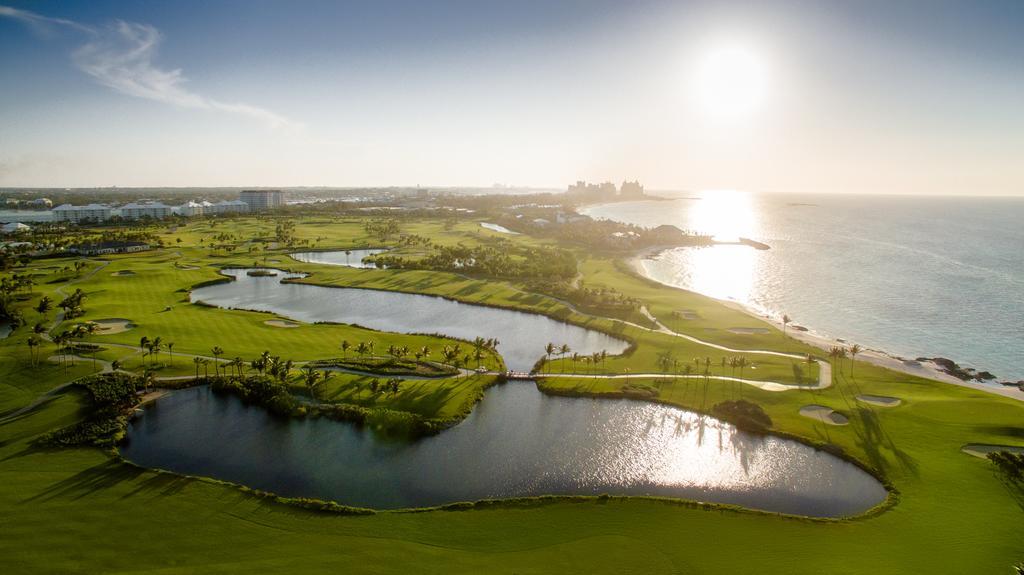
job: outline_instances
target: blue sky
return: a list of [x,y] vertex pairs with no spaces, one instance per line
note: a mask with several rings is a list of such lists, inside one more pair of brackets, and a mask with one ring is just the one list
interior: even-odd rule
[[397,185],[489,185],[493,183],[561,187],[571,180],[640,179],[653,188],[813,192],[1024,194],[1024,1],[682,2],[6,2],[0,2],[0,186]]

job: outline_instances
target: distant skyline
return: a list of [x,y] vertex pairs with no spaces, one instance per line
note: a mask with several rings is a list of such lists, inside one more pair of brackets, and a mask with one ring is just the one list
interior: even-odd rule
[[600,0],[497,2],[167,2],[0,2],[0,187],[490,186],[495,183],[558,189],[573,181],[639,180],[652,190],[736,189],[750,192],[1024,195],[1024,1],[901,1],[615,2]]

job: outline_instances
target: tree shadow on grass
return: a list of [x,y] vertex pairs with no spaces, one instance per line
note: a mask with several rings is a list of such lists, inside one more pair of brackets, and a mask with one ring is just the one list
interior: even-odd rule
[[858,407],[855,412],[857,416],[855,420],[859,423],[852,426],[857,438],[857,443],[868,457],[868,461],[874,468],[884,472],[890,468],[890,462],[882,452],[882,448],[886,447],[904,471],[915,476],[919,476],[919,467],[916,461],[910,455],[896,447],[890,436],[883,429],[876,413],[872,408]]
[[24,503],[39,501],[48,501],[60,498],[80,499],[100,490],[111,488],[125,481],[132,481],[147,472],[143,469],[113,460],[109,460],[88,468],[49,486],[37,494],[22,501]]
[[160,472],[154,472],[153,476],[140,482],[136,488],[122,496],[121,499],[125,499],[136,496],[148,494],[166,496],[177,494],[187,485],[193,480],[172,473]]

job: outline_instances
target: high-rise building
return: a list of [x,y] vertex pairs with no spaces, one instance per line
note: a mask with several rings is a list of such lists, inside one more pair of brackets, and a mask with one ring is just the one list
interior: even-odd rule
[[239,199],[247,204],[250,212],[263,211],[280,207],[284,205],[284,199],[282,190],[245,190],[240,193]]

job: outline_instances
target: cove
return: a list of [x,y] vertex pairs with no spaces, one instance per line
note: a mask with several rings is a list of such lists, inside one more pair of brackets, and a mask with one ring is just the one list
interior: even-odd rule
[[287,496],[317,498],[354,506],[387,509],[441,505],[452,502],[539,495],[650,495],[741,505],[749,508],[818,517],[837,517],[861,513],[884,500],[887,492],[877,480],[853,464],[793,440],[747,433],[713,418],[667,406],[624,399],[569,398],[543,395],[532,382],[511,382],[491,388],[466,420],[440,434],[408,442],[384,439],[372,431],[350,423],[326,419],[291,419],[274,416],[261,408],[246,405],[233,396],[214,393],[206,386],[176,391],[153,402],[130,426],[121,453],[135,464],[187,474],[214,477]]
[[510,370],[528,371],[543,354],[546,343],[567,344],[576,352],[591,353],[604,350],[611,354],[619,354],[628,347],[628,343],[600,332],[554,320],[542,315],[462,303],[439,297],[369,289],[327,287],[294,283],[281,283],[283,279],[303,276],[278,270],[278,276],[252,277],[247,275],[248,269],[227,269],[221,271],[235,281],[201,287],[191,292],[191,301],[226,308],[266,311],[304,322],[333,322],[355,324],[376,330],[404,333],[436,333],[468,340],[479,337],[500,339],[498,350]]

